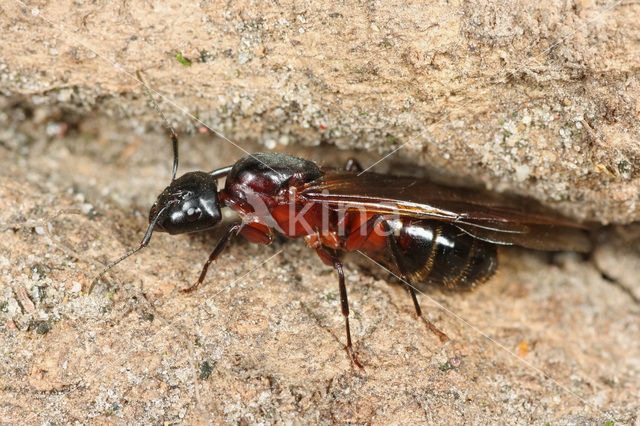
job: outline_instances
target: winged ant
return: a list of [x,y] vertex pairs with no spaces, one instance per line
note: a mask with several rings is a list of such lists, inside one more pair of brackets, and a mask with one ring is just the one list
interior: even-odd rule
[[[240,219],[228,228],[207,259],[195,284],[181,291],[192,292],[203,283],[210,267],[231,240],[239,235],[254,243],[270,244],[277,232],[289,238],[303,238],[324,263],[335,268],[338,276],[341,307],[346,329],[346,349],[355,365],[363,368],[352,347],[349,323],[349,307],[342,258],[346,252],[358,250],[387,267],[402,278],[412,299],[416,314],[441,341],[449,340],[447,335],[435,327],[423,314],[413,284],[421,282],[440,285],[452,289],[468,289],[487,281],[498,267],[496,245],[517,245],[533,249],[588,251],[589,242],[581,226],[531,200],[481,191],[438,185],[427,179],[364,173],[356,160],[350,160],[344,169],[321,167],[311,161],[279,153],[257,153],[247,155],[232,165],[209,172],[190,172],[176,178],[178,166],[178,138],[138,73],[139,79],[169,131],[173,149],[173,170],[171,182],[158,197],[149,213],[149,226],[139,246],[108,265],[93,281],[90,290],[101,276],[114,266],[148,245],[154,231],[178,234],[203,231],[219,226],[222,221],[221,208],[236,210]],[[218,189],[218,180],[225,178],[224,188]]]

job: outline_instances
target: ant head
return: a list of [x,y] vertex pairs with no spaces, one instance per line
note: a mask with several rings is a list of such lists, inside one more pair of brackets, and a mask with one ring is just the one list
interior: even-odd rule
[[177,179],[173,180],[169,186],[160,194],[150,211],[149,220],[151,224],[158,215],[155,230],[176,234],[202,231],[213,227],[221,221],[221,213],[217,189],[217,179],[208,173],[202,172],[189,172]]
[[177,135],[158,106],[142,78],[141,74],[138,70],[136,73],[138,80],[148,95],[152,103],[162,118],[169,132],[173,149],[173,168],[171,184],[160,194],[150,211],[149,220],[150,224],[139,246],[135,247],[119,258],[106,266],[92,281],[88,291],[90,293],[98,280],[110,269],[148,245],[154,230],[176,234],[202,231],[213,227],[221,221],[221,213],[217,187],[217,179],[227,175],[231,167],[220,169],[210,173],[198,172],[187,173],[175,180],[178,164],[178,139]]

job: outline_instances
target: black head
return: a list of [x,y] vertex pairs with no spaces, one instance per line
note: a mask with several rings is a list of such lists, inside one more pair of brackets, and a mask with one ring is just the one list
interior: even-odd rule
[[201,231],[213,227],[221,221],[221,213],[217,189],[217,179],[206,172],[189,172],[172,182],[159,196],[150,211],[149,220],[151,224],[160,211],[155,230],[172,234],[177,234]]
[[213,227],[221,221],[221,213],[217,189],[217,179],[227,175],[231,167],[219,169],[210,173],[198,172],[187,173],[175,180],[178,164],[178,139],[177,135],[158,106],[142,78],[140,72],[136,72],[139,81],[147,93],[154,106],[161,116],[170,134],[173,150],[173,170],[171,183],[158,197],[150,211],[149,220],[150,224],[139,246],[135,247],[119,258],[109,264],[93,279],[89,289],[90,294],[94,285],[106,272],[119,263],[148,245],[154,230],[176,234],[202,231]]

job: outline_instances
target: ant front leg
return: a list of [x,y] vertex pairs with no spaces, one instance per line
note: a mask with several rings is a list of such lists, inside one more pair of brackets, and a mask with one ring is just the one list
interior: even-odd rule
[[186,289],[181,290],[182,292],[187,293],[194,291],[205,279],[210,264],[215,261],[218,256],[222,252],[230,238],[240,234],[242,235],[251,242],[268,245],[273,241],[273,234],[270,228],[260,223],[236,223],[226,232],[210,255],[207,261],[204,265],[198,280],[194,285]]
[[217,257],[221,254],[230,238],[238,234],[243,227],[243,223],[236,223],[228,230],[220,240],[214,249],[211,253],[208,259],[203,266],[201,273],[197,282],[193,285],[185,289],[180,291],[184,293],[189,293],[194,291],[201,285],[205,278],[209,267],[211,263],[215,261]]
[[346,332],[347,342],[346,349],[354,364],[359,368],[364,371],[364,368],[358,359],[353,349],[350,331],[349,316],[349,307],[344,274],[342,262],[336,257],[331,254],[321,246],[316,248],[318,254],[325,264],[332,265],[337,271],[339,278],[339,287],[342,313],[345,319]]
[[412,298],[416,314],[425,324],[443,343],[449,340],[448,336],[437,328],[429,321],[425,317],[419,304],[415,290],[409,279],[403,257],[400,250],[396,237],[393,233],[390,226],[386,220],[382,221],[383,228],[387,236],[387,242],[391,250],[392,255],[395,260],[401,275],[401,280],[409,292]]
[[363,168],[359,162],[355,157],[350,157],[347,161],[345,165],[345,170],[351,172],[359,172],[363,171]]

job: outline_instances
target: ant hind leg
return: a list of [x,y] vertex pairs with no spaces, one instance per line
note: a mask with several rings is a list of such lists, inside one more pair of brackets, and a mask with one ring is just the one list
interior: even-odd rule
[[392,232],[388,223],[385,219],[382,223],[386,234],[387,234],[387,241],[400,272],[402,282],[409,292],[413,302],[416,314],[425,324],[443,343],[449,340],[448,336],[437,328],[429,321],[425,317],[423,314],[414,288],[408,277],[407,270],[404,264],[402,256],[400,252],[396,238]]
[[445,333],[441,331],[437,328],[429,321],[425,318],[423,314],[416,295],[414,288],[409,284],[405,283],[406,288],[408,289],[412,298],[417,316],[421,319],[432,332],[439,338],[442,343],[446,342],[450,339]]

